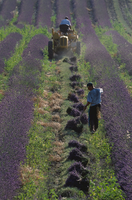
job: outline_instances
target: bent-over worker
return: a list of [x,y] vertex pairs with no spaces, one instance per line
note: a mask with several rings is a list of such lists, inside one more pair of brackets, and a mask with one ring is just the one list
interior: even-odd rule
[[88,110],[89,116],[88,115],[89,122],[90,131],[93,133],[97,130],[98,126],[98,122],[101,106],[101,93],[103,93],[103,89],[101,88],[96,88],[92,85],[94,84],[90,82],[87,85],[87,87],[90,92],[88,94],[87,99],[87,103],[84,108],[85,111],[88,105],[90,105],[89,112]]

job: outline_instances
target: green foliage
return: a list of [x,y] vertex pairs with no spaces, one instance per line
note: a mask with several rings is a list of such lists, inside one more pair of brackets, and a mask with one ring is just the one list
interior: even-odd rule
[[101,42],[106,48],[108,52],[109,52],[112,57],[117,53],[117,48],[118,44],[117,46],[114,42],[113,44],[113,40],[112,36],[109,36],[105,35],[105,32],[109,31],[108,30],[108,28],[103,29],[99,26],[100,27],[96,26],[95,31]]
[[114,29],[115,30],[127,40],[128,42],[132,43],[132,39],[130,34],[126,31],[122,23],[117,22],[119,21],[112,22],[111,20],[112,25]]
[[56,15],[54,14],[51,18],[51,22],[53,23],[52,26],[55,27],[56,19]]

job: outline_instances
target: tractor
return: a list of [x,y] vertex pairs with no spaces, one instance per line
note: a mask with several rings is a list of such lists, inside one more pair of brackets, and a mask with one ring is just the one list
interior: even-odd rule
[[48,51],[49,59],[53,59],[54,53],[57,54],[61,53],[65,50],[66,51],[72,50],[70,51],[77,53],[79,56],[80,54],[81,49],[80,45],[80,42],[78,41],[78,37],[77,33],[73,30],[71,30],[71,29],[67,31],[61,32],[61,30],[57,31],[54,31],[54,28],[52,28],[52,40],[50,41],[48,41]]

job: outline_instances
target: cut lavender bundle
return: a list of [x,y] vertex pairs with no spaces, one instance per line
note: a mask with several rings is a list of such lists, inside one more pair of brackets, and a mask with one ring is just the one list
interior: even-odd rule
[[79,111],[83,111],[84,107],[85,106],[81,103],[75,103],[77,104],[73,104],[73,107],[79,110]]
[[84,94],[84,90],[83,89],[79,89],[78,91],[77,89],[77,94],[79,95],[83,95]]
[[86,145],[82,144],[81,145],[78,141],[74,140],[71,140],[68,144],[69,147],[75,147],[79,149],[81,151],[85,151],[83,152],[87,151],[87,149]]
[[70,85],[73,89],[74,88],[77,86],[78,86],[82,87],[83,85],[83,83],[82,82],[72,81],[74,82],[70,83]]
[[85,166],[87,165],[88,161],[88,159],[84,157],[81,151],[77,148],[76,148],[72,150],[69,155],[68,159],[72,160],[79,161]]
[[65,186],[66,187],[76,187],[81,190],[85,192],[88,192],[89,184],[89,180],[87,179],[83,179],[78,175],[76,171],[72,171],[71,173],[70,171],[70,175],[66,181]]
[[82,123],[83,124],[87,124],[88,122],[88,118],[86,114],[83,114],[80,119]]
[[78,112],[78,110],[74,108],[73,110],[72,108],[70,115],[74,117],[80,116],[81,114],[79,110]]
[[81,79],[81,76],[76,74],[69,77],[71,78],[68,78],[72,81],[77,81]]
[[69,100],[75,102],[79,102],[79,100],[77,96],[73,93],[69,93],[68,98]]
[[82,123],[81,125],[79,120],[79,123],[76,119],[72,119],[68,121],[66,125],[65,129],[70,129],[76,131],[78,133],[82,132],[83,127]]
[[76,172],[82,175],[80,176],[84,176],[83,177],[87,175],[88,173],[89,175],[89,171],[85,168],[84,167],[81,163],[82,162],[76,162],[72,164],[68,169],[69,172],[74,171],[78,171]]
[[76,109],[74,107],[73,109],[70,107],[68,107],[67,112],[68,114],[74,117],[80,116],[81,113],[79,113],[81,112]]
[[78,67],[73,65],[69,67],[70,71],[73,72],[73,71],[76,72],[78,71]]

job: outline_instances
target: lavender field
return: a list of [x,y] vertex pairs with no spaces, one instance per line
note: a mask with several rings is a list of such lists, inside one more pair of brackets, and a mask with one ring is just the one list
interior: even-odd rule
[[[71,199],[82,200],[86,199],[91,200],[132,200],[132,121],[132,57],[132,41],[131,37],[132,33],[132,7],[130,1],[126,0],[121,1],[97,0],[71,0],[67,1],[61,0],[2,0],[0,3],[0,200],[24,200],[33,199],[46,200],[51,199],[56,200]],[[52,25],[57,31],[61,20],[67,15],[71,23],[77,31],[81,45],[81,55],[74,58],[72,54],[64,54],[63,57],[56,57],[52,60],[48,60],[47,45],[52,36],[51,33]],[[99,127],[95,133],[91,135],[88,125],[88,112],[82,113],[85,104],[88,91],[86,86],[89,81],[94,83],[96,87],[103,88],[101,111],[101,118],[99,121]]]

